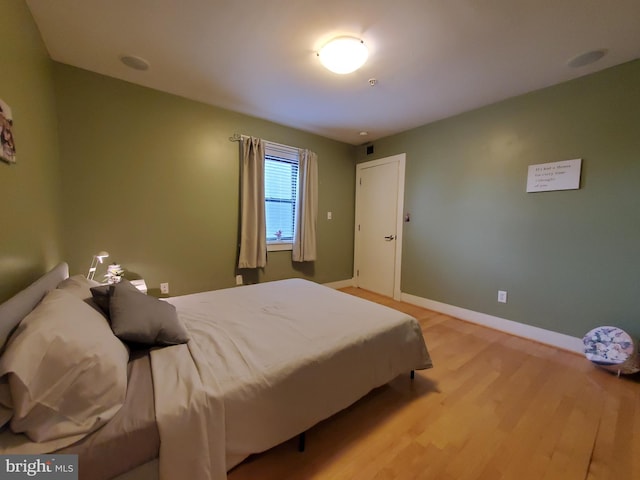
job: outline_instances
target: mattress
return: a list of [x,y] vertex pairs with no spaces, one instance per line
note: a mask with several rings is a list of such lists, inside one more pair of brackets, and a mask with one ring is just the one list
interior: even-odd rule
[[[400,374],[432,366],[420,327],[415,319],[403,313],[305,280],[292,279],[171,298],[167,300],[175,306],[191,337],[187,345],[152,351],[152,361],[157,408],[162,414],[159,419],[161,439],[160,469],[164,479],[181,474],[196,478],[223,478],[223,473],[251,454],[266,450],[304,431],[320,421],[347,407],[373,389],[386,383]],[[206,385],[206,407],[199,408],[209,417],[204,419],[182,420],[170,412],[196,403],[198,385]],[[199,422],[210,423],[201,438],[192,437],[193,444],[184,443],[189,433],[203,427]],[[190,455],[200,442],[208,442],[208,455]],[[216,465],[196,465],[202,458]],[[170,371],[178,366],[192,371]],[[192,378],[195,385],[188,385],[186,378]],[[170,392],[184,392],[182,398]],[[173,444],[170,435],[180,439]]]

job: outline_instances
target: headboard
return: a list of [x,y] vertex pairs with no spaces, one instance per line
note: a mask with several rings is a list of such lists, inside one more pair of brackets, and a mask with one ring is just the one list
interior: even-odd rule
[[29,314],[48,292],[56,288],[58,284],[69,276],[68,264],[61,263],[45,274],[23,290],[19,292],[8,300],[0,305],[0,351],[1,353],[8,338],[23,318]]

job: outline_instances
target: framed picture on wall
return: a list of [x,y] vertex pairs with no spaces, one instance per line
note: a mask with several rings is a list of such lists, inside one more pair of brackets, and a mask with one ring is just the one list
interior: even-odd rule
[[16,152],[13,134],[13,121],[11,109],[1,98],[0,101],[0,159],[8,163],[16,163]]

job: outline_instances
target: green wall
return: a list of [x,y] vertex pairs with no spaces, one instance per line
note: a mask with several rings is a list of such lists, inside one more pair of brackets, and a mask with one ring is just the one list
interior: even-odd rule
[[[228,140],[235,132],[261,137],[274,142],[310,149],[318,153],[319,173],[319,249],[316,264],[292,265],[290,252],[269,252],[267,268],[253,275],[243,272],[250,283],[295,276],[309,278],[322,283],[352,278],[354,203],[355,147],[290,128],[189,100],[61,64],[54,65],[61,142],[64,257],[69,260],[71,272],[84,273],[94,253],[104,249],[133,276],[137,274],[145,279],[149,288],[158,289],[161,282],[169,282],[171,295],[228,287],[235,284],[238,232],[239,176],[239,144]],[[333,211],[333,221],[326,220],[326,211]]]
[[[407,156],[405,210],[411,213],[411,223],[405,223],[402,268],[402,291],[409,294],[580,337],[593,326],[614,324],[640,336],[640,61],[636,61],[392,136],[374,143],[375,154],[367,156],[363,147],[358,150],[358,162],[405,152]],[[582,158],[582,181],[580,190],[526,194],[527,165]],[[508,290],[508,304],[497,304],[497,289]]]
[[2,72],[0,76],[0,96],[12,109],[14,126],[13,131],[16,143],[16,163],[11,165],[0,162],[0,300],[5,300],[56,264],[61,258],[60,252],[58,191],[60,187],[57,130],[53,84],[52,65],[31,15],[23,0],[3,0],[0,18],[0,54]]

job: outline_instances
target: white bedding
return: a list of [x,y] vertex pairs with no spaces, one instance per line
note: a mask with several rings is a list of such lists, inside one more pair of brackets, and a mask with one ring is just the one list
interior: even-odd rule
[[177,478],[224,480],[227,471],[251,454],[266,450],[296,435],[353,403],[371,390],[410,370],[430,368],[432,364],[418,322],[406,314],[301,279],[293,279],[190,295],[168,299],[175,306],[191,337],[187,344],[151,351],[157,417],[161,439],[160,460],[160,479],[167,480]]

